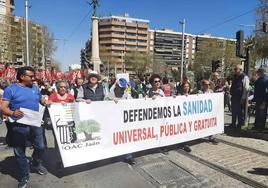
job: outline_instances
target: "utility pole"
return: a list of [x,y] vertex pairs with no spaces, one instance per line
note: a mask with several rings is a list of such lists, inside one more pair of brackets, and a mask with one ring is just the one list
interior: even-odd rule
[[26,27],[26,65],[29,66],[30,66],[29,51],[29,32],[28,17],[28,8],[29,10],[28,0],[25,0],[25,11]]
[[182,22],[179,23],[182,25],[182,45],[181,54],[181,58],[180,71],[181,69],[180,74],[180,80],[182,83],[183,77],[184,62],[184,45],[185,47],[184,40],[185,26],[185,20],[184,18]]
[[124,58],[124,51],[122,51],[121,54],[121,72],[124,73],[125,73],[125,69]]

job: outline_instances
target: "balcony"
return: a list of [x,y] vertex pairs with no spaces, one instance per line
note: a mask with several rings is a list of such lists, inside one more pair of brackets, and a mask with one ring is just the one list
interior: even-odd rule
[[138,46],[147,46],[147,42],[138,42]]
[[147,48],[137,48],[137,51],[140,52],[147,52],[148,51]]
[[128,29],[126,29],[126,33],[137,33],[136,29],[134,30],[130,29],[132,30]]
[[103,28],[99,27],[99,32],[102,32],[109,31],[109,32],[113,29],[110,27],[106,28],[108,27]]
[[114,38],[125,38],[125,34],[118,34],[112,33],[111,37],[112,36]]
[[126,35],[126,37],[124,38],[129,39],[135,39],[136,41],[137,37],[137,36]]
[[135,41],[126,41],[126,45],[135,45],[136,47],[137,43],[136,41]]
[[125,23],[123,22],[107,21],[104,21],[100,20],[99,23],[100,26],[109,25],[125,26]]
[[133,27],[135,27],[136,29],[137,25],[136,23],[128,23],[127,21],[126,26]]
[[116,32],[125,32],[126,29],[124,28],[116,28],[112,27],[111,30],[111,31]]
[[146,34],[147,36],[148,32],[147,30],[146,30],[138,30],[138,34]]
[[148,28],[148,24],[138,24],[138,28]]
[[138,38],[137,36],[138,40],[147,40],[147,36],[143,37],[145,36],[138,36]]
[[120,50],[124,51],[125,49],[125,47],[123,46],[121,47],[112,45],[110,48],[110,49],[115,50]]
[[107,34],[105,34],[99,33],[99,38],[111,38],[112,36],[112,34],[111,33]]

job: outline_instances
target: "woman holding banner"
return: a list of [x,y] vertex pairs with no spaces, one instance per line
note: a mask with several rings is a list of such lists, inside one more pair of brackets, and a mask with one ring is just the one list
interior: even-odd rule
[[[106,99],[109,100],[114,100],[116,104],[117,102],[118,104],[118,100],[121,100],[132,99],[131,95],[132,94],[128,92],[128,84],[126,79],[122,78],[120,78],[120,79],[116,81],[112,87],[111,86],[110,92]],[[124,161],[129,164],[132,165],[136,164],[136,162],[132,154],[131,153],[126,155]]]
[[48,100],[51,102],[60,103],[67,103],[74,102],[74,96],[69,93],[68,92],[68,84],[64,81],[60,81],[56,84],[57,92],[54,92],[50,95]]
[[147,93],[147,95],[149,98],[153,98],[154,99],[158,97],[165,97],[164,91],[161,88],[161,77],[157,74],[153,74],[149,79],[150,85],[151,83],[152,88],[149,89]]
[[[58,81],[56,85],[56,91],[51,94],[48,99],[49,103],[59,103],[63,104],[70,103],[74,102],[75,100],[74,96],[72,95],[68,92],[69,90],[67,82],[63,81]],[[56,168],[60,170],[63,168],[62,162],[58,162]],[[58,147],[56,143],[56,139],[55,141],[55,148],[59,148]],[[55,134],[54,137],[55,138]]]
[[[213,93],[213,91],[214,90],[210,89],[210,81],[205,79],[200,83],[202,83],[201,90],[199,90],[197,94],[206,94]],[[212,143],[213,144],[218,144],[218,143],[215,138],[211,135],[211,136],[208,137],[208,141]]]
[[[152,98],[154,101],[157,98],[161,97],[165,97],[165,94],[161,87],[161,83],[162,79],[161,79],[160,75],[156,74],[153,74],[149,79],[149,83],[150,83],[152,87],[147,91],[147,97]],[[167,147],[161,147],[160,150],[162,153],[167,154],[168,152],[168,151]]]
[[[184,81],[179,87],[178,96],[186,96],[190,95],[191,87],[189,81]],[[191,149],[189,145],[185,144],[182,146],[182,149],[187,152],[191,152]]]

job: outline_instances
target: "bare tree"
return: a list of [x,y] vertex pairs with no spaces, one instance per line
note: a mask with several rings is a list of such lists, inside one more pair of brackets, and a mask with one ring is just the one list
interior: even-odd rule
[[51,57],[56,50],[57,48],[54,41],[55,41],[54,34],[55,33],[50,32],[47,26],[43,26],[42,30],[43,36],[44,53],[45,55],[43,56],[47,57]]

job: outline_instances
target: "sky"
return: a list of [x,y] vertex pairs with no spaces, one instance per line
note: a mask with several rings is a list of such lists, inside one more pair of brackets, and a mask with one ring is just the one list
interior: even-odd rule
[[[131,17],[150,20],[150,29],[160,29],[167,28],[181,32],[180,20],[186,19],[186,33],[197,34],[206,33],[217,36],[231,38],[235,38],[235,33],[240,29],[244,29],[246,35],[250,34],[256,29],[252,26],[256,21],[255,10],[258,5],[258,0],[164,0],[99,0],[98,16],[121,15],[128,13]],[[80,64],[80,50],[85,47],[85,43],[90,37],[91,21],[90,17],[92,10],[88,2],[92,0],[27,0],[31,6],[29,13],[29,19],[35,22],[48,26],[49,30],[54,33],[57,50],[52,57],[61,63],[62,70],[67,70],[70,64]],[[15,0],[15,15],[20,16],[25,16],[24,0]],[[241,24],[246,25],[241,27]]]

